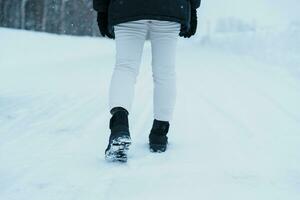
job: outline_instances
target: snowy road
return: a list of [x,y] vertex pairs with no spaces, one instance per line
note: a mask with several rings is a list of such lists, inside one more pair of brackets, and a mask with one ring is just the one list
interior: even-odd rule
[[283,64],[271,65],[250,57],[215,49],[208,46],[195,45],[195,41],[180,39],[178,48],[177,67],[178,93],[174,119],[170,127],[170,148],[165,154],[153,154],[148,151],[147,139],[152,123],[152,102],[151,51],[149,42],[145,44],[143,59],[137,83],[133,109],[129,120],[133,143],[129,153],[129,162],[125,165],[106,163],[103,157],[109,134],[108,87],[114,63],[114,42],[110,40],[72,37],[0,29],[0,199],[11,200],[67,200],[164,199],[188,199],[229,200],[248,199],[264,200],[268,199],[293,200],[300,199],[300,81]]

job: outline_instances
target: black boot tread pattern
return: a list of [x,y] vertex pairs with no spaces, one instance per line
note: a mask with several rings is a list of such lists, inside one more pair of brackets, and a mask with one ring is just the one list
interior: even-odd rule
[[131,144],[131,138],[127,136],[121,136],[123,137],[118,137],[113,139],[108,146],[105,152],[105,159],[110,162],[127,162],[127,153]]

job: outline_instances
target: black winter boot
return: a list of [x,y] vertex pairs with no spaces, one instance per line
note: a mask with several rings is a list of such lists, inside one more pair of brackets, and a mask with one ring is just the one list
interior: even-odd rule
[[153,124],[151,131],[149,135],[149,143],[150,151],[153,152],[157,152],[162,153],[160,152],[165,152],[167,148],[168,140],[167,134],[170,126],[168,121],[162,121],[154,119]]
[[128,152],[131,141],[129,129],[128,118],[128,112],[125,108],[121,107],[113,107],[110,112],[112,116],[110,120],[109,127],[111,129],[111,133],[109,138],[109,142],[108,146],[105,151],[105,156],[106,160],[111,161],[115,161],[126,162],[127,160],[127,152]]

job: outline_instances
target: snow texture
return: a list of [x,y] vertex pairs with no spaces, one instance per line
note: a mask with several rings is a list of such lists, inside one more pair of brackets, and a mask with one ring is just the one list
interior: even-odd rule
[[299,35],[299,26],[290,24],[273,31],[258,28],[254,31],[240,32],[217,32],[188,40],[180,39],[178,45],[177,64],[177,82],[178,96],[173,120],[170,124],[169,140],[170,144],[168,151],[162,154],[149,153],[147,143],[152,121],[152,97],[153,87],[151,73],[151,47],[148,41],[145,45],[142,64],[136,87],[133,109],[129,116],[130,127],[133,143],[130,150],[127,164],[113,164],[105,161],[104,154],[109,135],[108,87],[114,65],[115,47],[112,40],[83,37],[61,36],[0,28],[0,200],[72,200],[163,199],[255,200],[300,200],[300,110]]

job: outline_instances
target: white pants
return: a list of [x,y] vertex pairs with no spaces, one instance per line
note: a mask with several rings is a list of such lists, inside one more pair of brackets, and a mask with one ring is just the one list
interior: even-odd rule
[[114,26],[116,46],[116,62],[111,81],[109,91],[109,105],[110,109],[119,106],[126,108],[130,112],[134,96],[136,79],[138,75],[142,56],[142,52],[145,40],[149,39],[151,43],[152,57],[152,75],[154,83],[153,106],[153,117],[158,120],[165,121],[171,121],[176,99],[176,83],[175,60],[177,39],[180,29],[180,23],[168,21],[154,20],[138,20],[118,24]]

